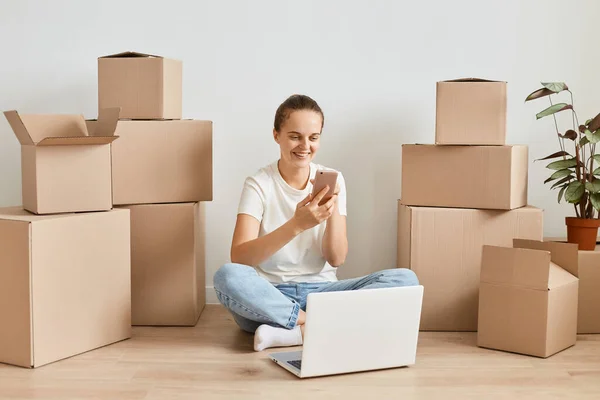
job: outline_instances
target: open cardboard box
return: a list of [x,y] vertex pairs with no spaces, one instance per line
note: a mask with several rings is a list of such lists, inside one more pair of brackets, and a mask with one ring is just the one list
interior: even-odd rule
[[[577,334],[600,334],[600,245],[598,242],[595,250],[591,251],[581,250],[578,251],[578,263],[575,270],[568,271],[579,278],[578,313],[578,323]],[[567,238],[546,238],[545,241],[566,242]]]
[[579,279],[567,271],[576,270],[578,261],[577,248],[574,244],[515,239],[512,247],[484,246],[482,257],[481,282],[479,299],[478,346],[546,358],[576,344]]
[[119,108],[103,109],[93,129],[89,129],[89,122],[80,115],[54,114],[20,114],[15,110],[3,112],[21,146],[22,190],[23,208],[33,213],[40,214],[71,212],[105,211],[112,209],[111,157],[110,145],[117,137],[114,133],[119,116]]
[[476,78],[463,78],[459,79],[437,82],[436,89],[436,119],[435,144],[463,145],[504,145],[506,136],[507,104],[507,83],[503,81],[495,81]]

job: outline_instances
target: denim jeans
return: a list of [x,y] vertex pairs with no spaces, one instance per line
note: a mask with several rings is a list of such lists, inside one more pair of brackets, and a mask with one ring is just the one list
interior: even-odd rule
[[418,285],[419,281],[412,270],[401,268],[383,270],[362,277],[332,282],[304,283],[290,283],[274,284],[258,275],[254,268],[241,264],[229,263],[222,266],[214,275],[214,286],[218,299],[231,313],[236,322],[242,330],[253,333],[262,323],[289,329],[295,328],[300,310],[306,310],[306,300],[309,293],[369,289]]

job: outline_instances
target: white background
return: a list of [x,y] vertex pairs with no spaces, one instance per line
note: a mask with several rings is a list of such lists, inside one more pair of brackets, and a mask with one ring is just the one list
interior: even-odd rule
[[[548,106],[547,100],[524,104],[523,99],[543,81],[564,80],[574,92],[576,108],[582,121],[600,112],[598,69],[600,58],[598,50],[600,3],[593,0],[417,1],[138,1],[0,1],[0,34],[3,44],[0,66],[0,110],[16,109],[24,113],[81,113],[87,118],[97,117],[97,56],[129,50],[158,54],[184,60],[184,118],[214,120],[214,201],[207,206],[207,283],[210,287],[214,270],[227,261],[238,199],[244,178],[280,155],[271,135],[275,109],[290,93],[304,93],[316,98],[324,110],[326,119],[321,150],[315,161],[343,171],[347,182],[350,250],[346,265],[338,273],[342,279],[396,266],[397,200],[400,196],[401,144],[434,142],[435,81],[463,77],[477,77],[508,81],[508,143],[530,145],[529,203],[544,209],[546,235],[564,235],[564,216],[572,214],[572,206],[556,204],[556,193],[542,183],[549,172],[536,159],[558,150],[552,119],[535,120],[535,113]],[[5,119],[0,117],[0,206],[21,205],[20,152],[18,143]]]

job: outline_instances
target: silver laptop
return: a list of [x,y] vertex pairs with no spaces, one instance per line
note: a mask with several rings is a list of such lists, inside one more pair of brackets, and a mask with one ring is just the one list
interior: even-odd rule
[[312,293],[307,296],[307,314],[302,351],[280,352],[269,353],[269,357],[277,364],[301,378],[408,366],[415,364],[423,294],[423,285],[416,286],[393,288],[367,289],[351,291]]

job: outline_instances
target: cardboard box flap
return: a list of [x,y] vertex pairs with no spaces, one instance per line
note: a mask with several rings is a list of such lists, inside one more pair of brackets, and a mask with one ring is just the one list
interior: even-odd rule
[[480,278],[482,282],[499,285],[503,285],[533,289],[538,290],[548,290],[549,286],[549,281],[551,258],[550,253],[545,251],[485,245],[483,248],[481,273]]
[[151,58],[149,57],[158,58],[164,58],[161,56],[155,55],[137,52],[131,51],[127,51],[119,53],[98,57],[101,58]]
[[550,265],[548,289],[553,289],[576,281],[579,279],[574,276],[562,268],[552,262]]
[[3,112],[6,118],[14,133],[21,145],[33,145],[34,143],[18,114],[15,110]]
[[450,80],[445,80],[441,82],[460,82],[458,83],[465,82],[484,82],[493,83],[504,82],[506,81],[490,80],[489,80],[481,78],[476,78],[473,77],[469,78],[461,78]]
[[578,274],[578,244],[562,243],[556,242],[519,239],[513,239],[513,247],[518,248],[525,248],[549,251],[551,255],[551,261],[567,271],[571,274],[577,276]]
[[91,128],[89,124],[87,126],[88,132],[90,136],[99,137],[112,137],[115,133],[121,109],[120,107],[114,107],[112,108],[101,109],[96,123]]
[[42,146],[55,145],[71,145],[104,144],[109,143],[117,138],[113,136],[119,117],[120,107],[101,110],[93,137],[89,135],[86,121],[82,115],[64,114],[20,114],[15,110],[3,112],[21,145],[38,145]]
[[117,136],[84,136],[80,137],[54,137],[43,139],[41,142],[37,143],[37,146],[52,146],[75,145],[99,145],[108,144],[117,139]]

